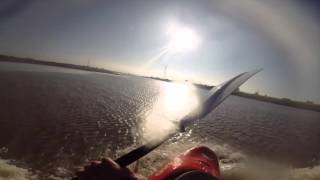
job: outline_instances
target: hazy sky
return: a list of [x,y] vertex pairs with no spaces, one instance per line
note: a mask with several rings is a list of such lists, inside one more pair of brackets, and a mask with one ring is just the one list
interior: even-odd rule
[[[263,0],[161,0],[157,1],[147,0],[118,0],[112,1],[98,0],[0,0],[0,54],[12,55],[86,65],[90,58],[90,66],[104,67],[126,72],[157,76],[163,76],[164,66],[167,66],[167,77],[178,79],[187,79],[198,82],[214,84],[224,81],[239,73],[256,68],[265,68],[262,72],[242,87],[243,90],[276,96],[320,102],[320,37],[320,20],[318,12],[320,8],[318,1],[284,1],[272,0],[267,2]],[[178,24],[192,29],[199,35],[200,45],[192,51],[159,55],[170,40],[167,31],[169,23]],[[153,63],[147,63],[156,58]]]

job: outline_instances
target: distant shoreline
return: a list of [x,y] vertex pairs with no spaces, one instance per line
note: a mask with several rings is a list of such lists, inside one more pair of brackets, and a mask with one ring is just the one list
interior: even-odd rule
[[23,63],[34,64],[52,66],[61,67],[73,69],[89,71],[94,72],[99,72],[113,74],[118,74],[116,75],[125,74],[123,73],[122,73],[114,71],[101,68],[93,67],[88,66],[71,64],[65,63],[54,62],[50,61],[46,61],[38,60],[30,58],[23,58],[11,56],[4,55],[0,55],[0,62],[10,62]]
[[[114,71],[101,68],[87,66],[81,65],[77,65],[71,64],[46,61],[37,60],[29,58],[23,58],[11,56],[4,55],[0,55],[0,62],[11,62],[22,63],[35,64],[51,66],[62,67],[66,68],[82,70],[94,72],[108,73],[109,74],[123,75],[126,73],[122,73]],[[299,101],[292,100],[287,98],[281,98],[273,97],[265,95],[261,95],[257,93],[252,94],[246,92],[238,91],[234,93],[233,94],[238,96],[261,101],[266,102],[292,107],[320,112],[320,104],[316,104],[310,101],[303,102]],[[206,85],[193,83],[196,87],[204,89],[211,89],[213,86]],[[150,77],[144,76],[142,77],[169,82],[173,80],[156,77]]]
[[[267,102],[275,104],[282,105],[295,108],[302,109],[310,110],[320,112],[320,104],[316,104],[311,101],[307,101],[303,102],[301,101],[297,101],[287,98],[282,98],[274,97],[266,95],[262,95],[258,93],[250,93],[241,91],[237,91],[232,94],[234,95],[250,99],[252,99],[260,101]],[[198,84],[192,83],[197,87],[203,89],[209,90],[215,86],[211,86],[202,84]],[[148,77],[157,80],[158,80],[169,82],[173,80],[168,79],[164,79],[156,77]]]

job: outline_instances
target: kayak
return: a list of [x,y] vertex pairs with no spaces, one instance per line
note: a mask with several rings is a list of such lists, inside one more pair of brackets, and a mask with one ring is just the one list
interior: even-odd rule
[[203,146],[194,147],[179,155],[166,165],[163,169],[149,177],[149,180],[181,180],[194,179],[215,180],[220,180],[220,171],[218,159],[216,155],[212,150],[207,147]]

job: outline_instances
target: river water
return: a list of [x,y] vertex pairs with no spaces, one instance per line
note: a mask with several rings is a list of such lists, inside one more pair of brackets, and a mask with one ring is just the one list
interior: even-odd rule
[[[45,174],[45,178],[52,177],[66,178],[71,176],[76,166],[82,165],[87,161],[107,156],[114,158],[124,153],[155,136],[166,134],[168,129],[172,126],[174,121],[200,103],[206,91],[197,89],[186,83],[170,83],[139,77],[98,73],[54,67],[16,63],[8,63],[0,62],[0,157],[7,160],[0,160],[0,178],[1,176],[1,166],[14,166],[14,171],[20,172],[19,167],[37,174],[38,178]],[[209,115],[188,129],[186,133],[178,135],[141,161],[140,173],[147,176],[177,154],[193,146],[201,144],[213,148],[218,154],[221,160],[222,168],[226,171],[234,167],[233,165],[248,157],[254,157],[261,162],[271,162],[288,164],[295,167],[290,171],[301,171],[306,168],[313,167],[319,169],[320,145],[320,113],[312,111],[293,108],[244,98],[236,96],[231,96]],[[311,169],[312,173],[317,170]]]

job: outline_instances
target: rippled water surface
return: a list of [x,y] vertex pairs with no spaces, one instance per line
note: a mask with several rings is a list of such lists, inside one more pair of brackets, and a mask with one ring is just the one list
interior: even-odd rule
[[[69,176],[75,166],[80,165],[88,160],[106,156],[115,157],[140,144],[145,130],[141,124],[145,123],[147,118],[158,108],[157,103],[163,99],[162,91],[169,83],[138,77],[113,75],[34,65],[7,63],[0,63],[0,157],[17,161],[30,168],[63,177]],[[187,133],[177,137],[164,145],[157,151],[151,155],[156,159],[171,152],[180,152],[196,144],[227,144],[231,147],[250,155],[267,159],[287,162],[302,167],[319,164],[320,146],[320,113],[267,103],[235,96],[231,96],[214,111],[205,118],[194,125]],[[194,90],[200,98],[206,93],[202,90]],[[175,102],[174,97],[170,97],[171,105]],[[178,104],[168,108],[174,109]],[[165,125],[158,123],[159,128]]]

